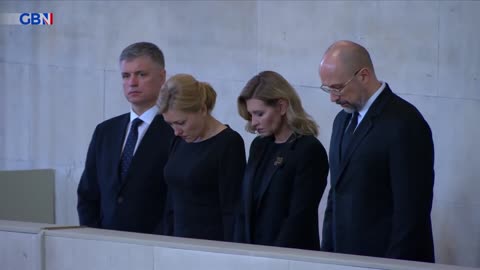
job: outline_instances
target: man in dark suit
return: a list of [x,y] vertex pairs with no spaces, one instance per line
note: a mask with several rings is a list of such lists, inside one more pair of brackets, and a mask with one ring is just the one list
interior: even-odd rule
[[386,83],[377,80],[369,53],[364,47],[350,41],[338,41],[328,48],[321,62],[319,73],[322,83],[321,89],[330,94],[331,101],[341,105],[343,109],[334,119],[330,148],[330,171],[331,183],[323,227],[321,248],[325,251],[429,262],[434,262],[434,251],[430,213],[432,205],[434,177],[434,149],[430,127],[418,110],[411,104],[394,94]]
[[88,150],[85,167],[77,190],[78,198],[77,208],[81,225],[99,228],[146,233],[162,232],[163,217],[166,194],[166,188],[163,177],[163,169],[166,162],[170,143],[173,138],[173,131],[164,121],[161,115],[157,114],[156,102],[161,88],[165,80],[164,57],[162,52],[156,45],[146,42],[139,42],[131,45],[124,49],[120,56],[120,65],[123,82],[124,95],[131,105],[130,112],[105,121],[96,127]]

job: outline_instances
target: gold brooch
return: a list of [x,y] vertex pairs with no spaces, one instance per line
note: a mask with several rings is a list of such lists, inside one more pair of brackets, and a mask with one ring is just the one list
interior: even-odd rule
[[278,166],[282,165],[284,160],[283,157],[276,157],[275,161],[274,162],[274,166]]

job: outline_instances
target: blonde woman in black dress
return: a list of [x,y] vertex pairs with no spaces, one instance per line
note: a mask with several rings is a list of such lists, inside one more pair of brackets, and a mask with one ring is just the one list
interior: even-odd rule
[[162,88],[158,104],[160,112],[166,121],[173,129],[176,136],[172,145],[169,157],[164,170],[164,175],[168,190],[167,224],[165,234],[174,236],[214,240],[231,241],[233,236],[234,214],[239,198],[239,192],[246,162],[243,138],[239,134],[226,125],[220,122],[211,115],[216,99],[216,94],[214,90],[209,84],[197,81],[192,75],[179,74],[170,78]]
[[247,130],[259,134],[252,142],[242,189],[241,205],[235,227],[235,241],[246,243],[315,250],[319,250],[318,207],[326,185],[328,172],[328,161],[325,149],[317,138],[318,128],[313,119],[304,111],[299,97],[292,86],[278,73],[271,71],[264,71],[253,77],[246,85],[238,98],[238,109],[240,114],[247,122]]

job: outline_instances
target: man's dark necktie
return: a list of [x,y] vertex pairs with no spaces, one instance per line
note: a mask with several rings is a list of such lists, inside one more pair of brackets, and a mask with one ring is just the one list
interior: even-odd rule
[[120,170],[121,180],[125,179],[133,157],[135,148],[137,142],[138,136],[138,126],[143,122],[141,119],[137,118],[132,121],[132,122],[131,126],[124,149],[122,155],[120,165]]
[[357,127],[358,121],[358,112],[355,111],[355,112],[351,114],[351,118],[347,127],[344,133],[341,145],[341,157],[342,161],[345,158],[346,152],[351,141],[356,127]]

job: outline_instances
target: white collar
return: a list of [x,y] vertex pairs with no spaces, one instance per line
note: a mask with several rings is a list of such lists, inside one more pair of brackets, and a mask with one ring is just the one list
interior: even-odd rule
[[140,118],[143,122],[148,124],[149,126],[158,113],[158,107],[155,105],[143,113],[142,115],[138,116],[133,110],[132,108],[130,111],[130,122],[137,118]]

